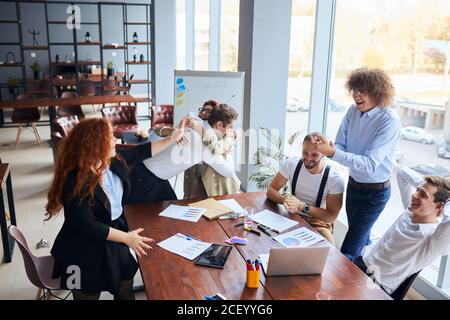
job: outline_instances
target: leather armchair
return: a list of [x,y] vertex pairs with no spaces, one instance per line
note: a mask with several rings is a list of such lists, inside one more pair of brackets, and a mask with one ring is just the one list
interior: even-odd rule
[[137,114],[137,110],[135,106],[110,106],[102,108],[101,112],[103,117],[109,119],[113,127],[114,135],[115,137],[120,139],[123,132],[131,131],[135,131],[138,129]]
[[54,126],[55,130],[52,134],[52,138],[53,138],[58,142],[62,139],[66,137],[69,133],[79,122],[78,116],[74,116],[60,117],[54,121]]
[[172,127],[174,123],[173,122],[174,105],[156,105],[151,107],[151,129],[155,129],[159,127],[168,126]]

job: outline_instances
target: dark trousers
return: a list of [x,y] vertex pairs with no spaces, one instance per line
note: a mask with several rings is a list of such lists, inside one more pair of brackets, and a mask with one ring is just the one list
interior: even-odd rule
[[356,257],[360,255],[364,246],[370,243],[370,232],[373,225],[385,207],[391,195],[391,188],[390,186],[382,190],[376,190],[356,189],[349,184],[347,188],[346,207],[349,228],[340,251],[352,260]]

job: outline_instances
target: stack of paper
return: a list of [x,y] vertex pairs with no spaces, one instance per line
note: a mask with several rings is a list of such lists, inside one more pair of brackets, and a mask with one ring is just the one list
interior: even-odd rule
[[260,212],[253,215],[253,220],[257,223],[267,227],[280,233],[291,228],[299,223],[295,220],[289,219],[271,211],[267,210],[264,210]]
[[202,253],[212,245],[211,243],[207,243],[200,241],[194,239],[180,233],[179,233],[163,241],[158,243],[157,245],[164,249],[179,255],[190,260],[194,259]]
[[213,198],[208,199],[189,204],[189,206],[197,208],[202,208],[207,210],[203,213],[204,216],[210,220],[214,219],[222,215],[227,214],[232,212],[232,209],[220,203]]
[[198,208],[194,208],[186,206],[170,205],[170,206],[160,213],[159,216],[162,216],[177,219],[194,222],[198,222],[202,215],[206,210],[207,209]]
[[289,248],[302,248],[311,246],[325,239],[320,235],[310,230],[305,227],[302,227],[286,233],[272,238],[282,245]]

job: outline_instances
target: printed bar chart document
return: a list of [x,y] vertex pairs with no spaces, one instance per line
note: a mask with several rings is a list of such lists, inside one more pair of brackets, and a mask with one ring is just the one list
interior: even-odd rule
[[199,241],[183,234],[177,232],[177,234],[165,240],[158,243],[157,245],[164,249],[188,259],[193,260],[211,246],[213,244]]
[[159,216],[161,216],[188,221],[195,222],[197,222],[206,211],[206,209],[199,208],[195,208],[186,206],[170,205],[170,206],[160,213]]
[[311,246],[325,239],[320,235],[310,230],[305,227],[302,227],[278,236],[272,238],[285,247],[292,248],[302,248]]
[[296,221],[282,216],[269,210],[264,210],[253,215],[253,220],[257,223],[267,227],[280,233],[284,231],[289,229],[298,224],[298,222]]

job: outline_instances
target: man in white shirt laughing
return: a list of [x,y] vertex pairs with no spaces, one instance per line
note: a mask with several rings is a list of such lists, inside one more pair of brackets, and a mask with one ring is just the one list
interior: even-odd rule
[[[392,294],[404,280],[428,266],[438,257],[450,253],[450,220],[442,217],[450,215],[450,180],[442,177],[434,176],[426,176],[412,194],[409,203],[405,211],[372,249],[368,250],[354,260],[355,264],[374,279],[388,294]],[[403,169],[400,168],[397,175],[400,187],[409,179],[409,184],[417,184],[417,178],[408,175],[407,168]],[[405,190],[401,190],[403,196]],[[405,189],[410,187],[405,185]]]

